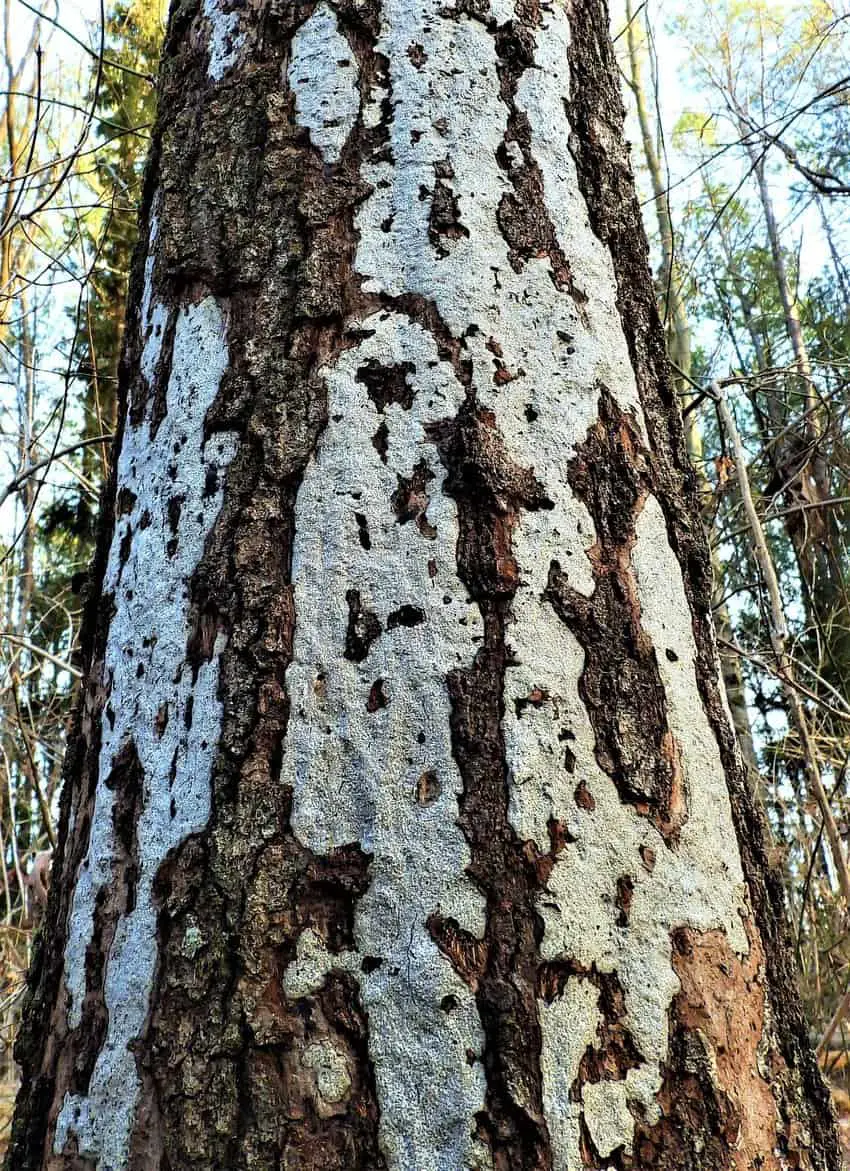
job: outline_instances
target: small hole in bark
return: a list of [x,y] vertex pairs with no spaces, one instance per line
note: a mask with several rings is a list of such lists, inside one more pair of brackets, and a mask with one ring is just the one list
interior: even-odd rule
[[619,911],[617,922],[618,926],[627,927],[634,893],[634,882],[630,875],[624,875],[617,879],[617,894],[615,903]]
[[570,748],[566,747],[564,750],[564,767],[569,775],[573,775],[575,772],[577,758]]
[[415,392],[407,379],[416,373],[416,366],[408,361],[397,364],[385,365],[376,359],[370,359],[357,369],[356,380],[366,387],[368,396],[379,413],[383,413],[388,406],[395,403],[407,410],[412,408]]
[[[382,633],[383,628],[376,615],[362,606],[360,591],[350,589],[345,593],[349,611],[344,654],[350,661],[361,662],[366,658],[373,643]],[[326,690],[323,674],[316,682],[322,689],[322,694]]]
[[400,524],[413,520],[422,536],[431,540],[436,538],[436,529],[427,519],[426,515],[429,502],[427,487],[430,481],[434,479],[434,474],[423,459],[414,467],[412,476],[408,478],[397,476],[398,486],[391,496],[391,504]]
[[420,731],[417,736],[417,740],[420,745],[425,744],[426,738],[424,731]]
[[218,467],[211,465],[206,468],[204,490],[203,495],[206,500],[216,494],[219,484],[219,478]]
[[539,412],[529,404],[525,408],[524,412],[526,420],[530,423],[536,421],[539,416]]
[[576,788],[574,792],[574,798],[578,806],[586,811],[591,812],[595,810],[596,806],[595,800],[593,796],[587,788],[583,779]]
[[642,845],[639,850],[640,855],[644,866],[649,873],[653,872],[656,862],[656,852],[650,847],[646,845]]
[[426,615],[423,609],[414,605],[405,604],[389,614],[387,620],[387,631],[392,630],[400,626],[411,628],[426,622]]
[[556,856],[568,845],[576,840],[569,832],[565,824],[558,819],[551,816],[547,824],[550,843],[551,853]]
[[419,804],[424,805],[431,805],[438,799],[441,793],[441,784],[437,775],[433,770],[427,770],[422,773],[417,782],[416,791],[416,799]]
[[666,648],[665,655],[669,662],[673,663],[679,661],[679,656],[670,648]]
[[[167,505],[167,517],[171,534],[176,538],[179,531],[179,526],[183,505],[185,502],[185,495],[179,494],[170,498]],[[174,543],[176,545],[176,539]]]
[[388,441],[388,429],[386,420],[382,420],[379,426],[372,437],[372,444],[383,462],[387,463]]
[[122,565],[128,560],[132,546],[133,531],[129,523],[122,537],[119,550],[119,559]]
[[371,549],[371,540],[369,532],[367,519],[364,514],[356,512],[354,513],[358,528],[358,535],[361,546],[367,551]]
[[372,684],[367,701],[366,706],[368,712],[373,713],[388,706],[389,700],[384,690],[384,680],[379,678]]
[[449,1013],[458,1007],[459,1002],[455,996],[449,994],[442,998],[440,1005],[442,1011]]
[[173,820],[176,816],[177,808],[175,799],[172,797],[170,801],[170,816]]
[[381,958],[372,956],[364,956],[361,962],[361,970],[367,974],[375,970],[381,966],[383,962]]
[[535,685],[526,697],[519,697],[514,700],[515,712],[518,719],[521,718],[524,711],[528,707],[540,708],[549,697],[549,692],[536,686]]

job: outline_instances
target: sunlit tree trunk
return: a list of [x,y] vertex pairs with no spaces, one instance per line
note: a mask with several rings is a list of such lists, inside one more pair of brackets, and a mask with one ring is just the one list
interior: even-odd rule
[[[670,194],[652,129],[643,78],[639,32],[639,15],[631,0],[626,0],[625,8],[629,71],[628,84],[634,98],[641,138],[641,145],[651,184],[658,226],[662,262],[658,282],[664,314],[669,354],[678,371],[674,369],[673,380],[685,400],[691,395],[692,388],[688,380],[691,364],[690,330],[682,294],[680,269],[676,255],[676,243],[670,211]],[[701,457],[702,453],[698,431],[692,422],[686,431],[692,455]]]
[[841,295],[841,300],[846,314],[850,315],[850,277],[844,260],[840,254],[835,235],[834,226],[827,211],[823,200],[818,194],[815,199],[823,232],[829,250],[834,275],[837,287]]
[[622,136],[617,77],[602,3],[353,0],[244,7],[191,0],[173,7],[121,379],[125,417],[88,607],[84,650],[88,682],[67,764],[60,849],[19,1052],[24,1070],[9,1169],[233,1169],[565,1171],[569,1168],[838,1168],[828,1104],[802,1025],[784,936],[779,879],[769,870],[722,694],[710,618],[711,576]]

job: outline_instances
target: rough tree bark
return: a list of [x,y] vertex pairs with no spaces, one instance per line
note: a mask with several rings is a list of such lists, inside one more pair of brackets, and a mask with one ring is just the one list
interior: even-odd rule
[[221,1168],[403,1171],[839,1167],[828,1101],[805,1036],[785,940],[779,879],[770,871],[722,696],[710,617],[711,581],[622,134],[622,113],[603,3],[524,0],[179,1],[172,9],[121,379],[126,414],[89,601],[83,653],[88,681],[67,763],[59,855],[19,1053],[25,1074],[8,1165],[16,1171]]

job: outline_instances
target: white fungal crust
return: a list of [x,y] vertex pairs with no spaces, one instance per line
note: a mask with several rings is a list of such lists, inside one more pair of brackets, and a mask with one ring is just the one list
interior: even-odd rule
[[573,1101],[571,1091],[578,1076],[581,1059],[596,1040],[601,1017],[598,1006],[598,989],[588,981],[570,977],[563,995],[549,1003],[541,1002],[539,1006],[542,1036],[541,1063],[544,1111],[551,1140],[554,1171],[572,1171],[582,1165],[575,1155],[580,1149],[580,1110]]
[[240,22],[238,9],[230,11],[224,9],[226,0],[203,0],[203,14],[208,24],[208,45],[209,59],[207,72],[210,79],[216,82],[221,81],[238,61],[245,43],[245,36],[240,31]]
[[341,1110],[345,1111],[345,1106],[340,1107],[347,1097],[351,1088],[351,1080],[345,1056],[326,1039],[307,1046],[300,1059],[304,1066],[311,1071],[315,1079],[317,1104],[320,1117],[328,1117]]
[[491,14],[498,24],[504,24],[514,19],[516,15],[516,9],[515,0],[490,0],[490,10]]
[[[312,933],[299,942],[299,955],[283,979],[288,994],[314,992],[331,966],[360,971],[361,999],[370,1019],[370,1047],[381,1105],[381,1141],[393,1167],[450,1168],[486,1165],[472,1133],[475,1113],[483,1107],[484,1086],[480,1063],[470,1064],[467,1054],[481,1055],[483,1038],[472,994],[434,944],[425,923],[437,910],[478,935],[483,929],[483,900],[464,873],[470,854],[456,822],[461,781],[451,752],[446,674],[470,665],[481,639],[480,616],[457,576],[455,554],[458,533],[455,506],[443,491],[444,472],[426,426],[455,414],[464,395],[449,364],[439,360],[433,336],[401,315],[383,312],[358,323],[366,338],[325,372],[330,420],[298,493],[292,570],[297,621],[292,661],[285,679],[292,706],[282,772],[294,789],[292,823],[299,840],[318,854],[354,841],[373,857],[370,888],[358,904],[355,921],[356,955],[329,956]],[[389,401],[379,410],[359,372],[396,366],[396,382],[409,406]],[[402,524],[390,501],[405,480],[424,484]],[[343,656],[354,613],[381,633]],[[372,440],[384,423],[385,463]]]
[[[134,745],[142,777],[141,810],[135,830],[138,869],[133,909],[119,918],[106,963],[104,994],[109,1026],[85,1096],[67,1094],[57,1122],[54,1147],[57,1154],[73,1139],[81,1155],[96,1160],[102,1169],[127,1167],[128,1147],[140,1085],[131,1044],[142,1034],[156,969],[156,910],[152,891],[155,875],[168,854],[208,823],[211,797],[210,776],[223,713],[217,695],[222,637],[217,638],[211,658],[194,669],[187,661],[191,579],[222,503],[223,473],[234,451],[231,436],[204,437],[204,420],[228,363],[228,351],[221,308],[212,297],[178,310],[164,415],[153,439],[151,433],[152,392],[144,419],[134,427],[128,418],[118,469],[119,494],[133,505],[118,517],[103,588],[115,606],[104,657],[103,682],[108,698],[102,721],[98,781],[88,851],[78,874],[69,921],[65,963],[69,1026],[76,1029],[82,1021],[86,988],[86,950],[92,940],[98,896],[112,881],[123,850],[116,840],[113,813],[118,798],[108,784],[115,760],[128,745]],[[148,336],[143,366],[150,377],[156,366],[167,313],[147,295],[144,305]]]
[[[638,518],[632,560],[643,627],[653,640],[667,699],[669,725],[680,749],[688,813],[676,846],[669,847],[654,826],[621,800],[612,782],[595,763],[593,730],[577,693],[584,655],[571,634],[541,605],[539,626],[514,631],[525,669],[522,688],[529,682],[552,697],[540,707],[526,707],[518,719],[506,703],[509,751],[515,777],[521,771],[523,795],[514,802],[519,832],[545,844],[549,817],[563,821],[571,841],[555,865],[540,910],[546,926],[541,951],[548,961],[567,956],[591,973],[616,973],[624,996],[627,1025],[643,1062],[620,1082],[583,1086],[581,1102],[570,1103],[557,1090],[572,1067],[569,1049],[561,1050],[561,1033],[550,1033],[553,1022],[586,1017],[586,981],[571,977],[562,996],[563,1017],[543,1016],[545,1098],[560,1102],[558,1122],[551,1121],[555,1171],[565,1171],[580,1164],[577,1125],[581,1113],[602,1158],[619,1146],[630,1152],[635,1122],[627,1102],[640,1103],[650,1124],[658,1117],[657,1103],[668,1040],[667,1011],[680,986],[672,967],[671,933],[678,927],[724,930],[734,951],[746,953],[744,883],[719,750],[702,704],[695,673],[696,651],[680,566],[670,548],[663,514],[657,501],[650,496]],[[620,922],[615,903],[619,880],[625,878],[633,885],[627,924]],[[571,732],[567,745],[575,762],[572,775],[559,777],[564,730]],[[571,793],[582,784],[594,808],[578,808]]]
[[[514,105],[531,127],[530,153],[541,177],[546,214],[572,278],[568,289],[554,279],[552,255],[511,256],[499,224],[499,209],[525,159],[500,93],[494,37],[483,22],[457,15],[444,0],[384,0],[378,49],[389,61],[390,90],[375,90],[363,113],[365,125],[377,125],[391,99],[390,149],[361,168],[373,191],[357,215],[356,265],[366,291],[394,298],[415,293],[431,304],[470,360],[478,402],[492,410],[512,461],[533,470],[552,506],[520,515],[512,539],[522,578],[513,606],[503,722],[511,781],[511,820],[519,835],[549,849],[548,822],[557,817],[575,839],[560,854],[541,904],[544,960],[569,958],[594,973],[617,973],[640,1062],[621,1082],[602,1082],[572,1101],[581,1056],[599,1025],[598,992],[587,977],[570,977],[559,1000],[541,1004],[543,1096],[557,1171],[580,1166],[580,1116],[603,1154],[632,1146],[634,1101],[652,1122],[668,1043],[668,1010],[679,985],[671,963],[671,930],[723,928],[735,950],[745,951],[742,875],[720,757],[697,690],[688,601],[657,503],[646,503],[634,556],[644,626],[655,643],[684,776],[689,811],[677,849],[621,798],[596,761],[593,729],[578,692],[584,652],[544,598],[551,561],[558,560],[574,589],[590,597],[595,584],[587,551],[596,539],[590,516],[568,483],[568,464],[597,416],[600,384],[645,434],[633,371],[619,317],[610,255],[592,231],[570,152],[565,108],[569,22],[560,4],[545,5],[533,63],[519,79]],[[331,957],[316,938],[305,942],[284,981],[291,994],[315,988],[330,965],[357,971],[358,957],[378,956],[382,965],[360,979],[381,1108],[381,1145],[391,1169],[483,1167],[485,1156],[470,1140],[484,1087],[459,1061],[465,1045],[478,1053],[481,1042],[474,1002],[429,940],[424,919],[437,909],[480,931],[480,908],[463,873],[467,852],[455,826],[458,779],[447,737],[446,672],[474,655],[478,614],[466,604],[454,568],[455,522],[433,451],[423,440],[426,420],[452,414],[461,392],[419,328],[394,313],[361,324],[375,333],[326,372],[331,420],[296,507],[296,652],[286,681],[293,703],[284,773],[295,787],[294,824],[302,842],[319,851],[354,840],[374,855],[373,884],[357,911],[357,952]],[[384,467],[368,442],[379,421],[355,372],[371,356],[382,364],[412,361],[413,408],[387,407],[388,457]],[[346,630],[345,592],[354,588],[385,628],[390,610],[405,600],[425,610],[427,622],[377,638],[363,664],[339,663]],[[411,524],[397,525],[388,504],[397,482],[422,458],[431,472],[427,517],[438,533],[430,546]],[[449,186],[460,228],[435,241],[432,215],[436,176]],[[415,807],[415,776],[433,768],[443,784],[440,800],[427,811]],[[318,128],[322,81],[315,95],[299,94],[299,120]],[[623,877],[635,887],[627,926],[620,926],[615,899]],[[384,678],[389,706],[366,713],[370,684]],[[373,548],[361,548],[354,514],[365,516]],[[462,1008],[441,1018],[438,999],[449,991]],[[596,808],[578,808],[572,794],[581,781]],[[490,6],[499,21],[512,15],[508,0]],[[519,706],[537,688],[544,702]],[[564,768],[565,742],[575,760]]]
[[[591,970],[616,973],[623,989],[629,1030],[645,1062],[618,1084],[599,1083],[574,1104],[555,1088],[573,1068],[569,1047],[562,1047],[561,1020],[584,1017],[587,993],[580,980],[569,979],[563,998],[564,1015],[543,1014],[544,1098],[570,1117],[568,1126],[548,1114],[556,1171],[581,1165],[576,1126],[580,1110],[602,1158],[619,1146],[631,1151],[634,1123],[626,1102],[635,1100],[653,1120],[667,1043],[667,1013],[679,985],[671,965],[671,931],[680,926],[724,929],[736,951],[748,950],[741,920],[744,885],[721,759],[697,687],[689,605],[659,506],[652,498],[638,521],[638,540],[633,554],[644,628],[654,642],[667,697],[669,723],[681,754],[689,814],[677,849],[669,849],[653,826],[623,802],[595,761],[593,731],[577,690],[585,659],[577,641],[542,598],[551,555],[534,530],[542,514],[523,514],[513,540],[524,583],[516,596],[510,640],[518,663],[506,673],[504,728],[512,777],[511,814],[519,834],[548,848],[548,818],[560,819],[575,839],[558,859],[540,908],[546,925],[542,948],[544,959],[570,958]],[[554,458],[538,443],[525,454],[550,497],[557,499],[553,479],[567,495],[565,464],[595,414],[598,384],[604,384],[643,430],[636,388],[616,305],[616,285],[609,261],[592,232],[566,143],[570,129],[564,111],[569,25],[563,11],[555,5],[538,37],[537,67],[523,73],[516,98],[531,122],[533,153],[543,175],[548,209],[576,284],[591,296],[586,306],[589,329],[574,321],[576,359],[570,367],[582,408],[564,410],[551,383],[537,382],[549,402],[535,423],[552,441]],[[569,545],[552,555],[568,573],[573,588],[589,594],[589,561],[565,558]],[[618,926],[615,902],[620,878],[635,883],[627,927]],[[572,794],[582,781],[596,804],[593,811],[577,808]],[[523,433],[516,410],[501,426],[514,443]],[[548,697],[541,706],[515,707],[536,688]],[[641,849],[656,862],[651,874],[641,862]],[[564,533],[558,517],[542,513]],[[664,652],[668,647],[678,656],[673,665]],[[568,751],[573,773],[564,767]]]
[[[670,961],[670,931],[674,926],[725,927],[737,947],[746,947],[736,913],[741,881],[717,748],[709,731],[693,743],[698,720],[670,722],[681,743],[687,787],[711,794],[710,810],[693,800],[679,856],[619,796],[595,763],[593,733],[577,692],[583,653],[542,597],[553,558],[569,571],[572,586],[589,595],[595,583],[584,552],[594,541],[592,522],[568,485],[567,464],[596,415],[600,382],[639,420],[636,389],[618,316],[610,259],[591,231],[571,159],[563,104],[568,22],[554,9],[539,32],[535,66],[520,78],[516,105],[527,115],[551,221],[577,286],[593,294],[583,310],[553,283],[550,259],[530,259],[516,272],[497,228],[499,201],[513,189],[496,158],[506,130],[493,37],[479,22],[455,18],[436,0],[414,9],[402,0],[386,0],[378,49],[390,61],[392,151],[362,169],[373,190],[358,216],[357,267],[367,291],[427,297],[471,358],[478,400],[491,407],[516,463],[533,468],[553,506],[521,517],[513,541],[523,577],[509,634],[515,662],[507,673],[504,727],[512,776],[511,811],[516,829],[546,848],[549,816],[563,819],[577,838],[555,868],[544,905],[544,958],[567,956],[621,979],[634,1039],[645,1061],[623,1084],[595,1087],[584,1106],[589,1131],[607,1151],[631,1144],[630,1095],[652,1116],[667,1039],[666,1013],[678,985]],[[382,962],[360,978],[380,1103],[382,1146],[391,1168],[484,1166],[485,1155],[471,1138],[484,1087],[464,1062],[464,1048],[480,1051],[481,1036],[473,999],[431,941],[424,922],[436,910],[480,934],[482,908],[463,872],[468,852],[455,825],[459,779],[448,739],[447,671],[472,662],[481,621],[455,574],[456,523],[433,447],[425,444],[425,424],[456,413],[462,391],[426,333],[400,315],[384,314],[361,324],[373,334],[326,372],[330,423],[298,495],[293,569],[297,619],[295,653],[286,680],[292,703],[283,774],[294,786],[293,825],[303,843],[320,853],[353,840],[374,856],[371,887],[356,911],[357,954],[329,956],[318,938],[305,938],[284,982],[290,996],[316,989],[331,965],[355,971],[366,955]],[[580,1104],[568,1093],[598,1023],[597,990],[575,977],[555,1004],[542,1005],[544,1101],[557,1168],[577,1165]],[[321,136],[346,76],[322,72],[322,42],[337,34],[334,16],[321,7],[299,32],[289,73],[300,120],[328,161],[336,161],[352,126],[342,118],[336,139]],[[412,362],[413,405],[375,408],[356,372],[371,360],[383,366]],[[428,471],[427,540],[413,523],[398,524],[389,499],[420,460]],[[429,222],[436,170],[447,159],[462,232],[435,249]],[[351,594],[382,626],[361,662],[343,661]],[[627,873],[636,885],[628,932],[615,925],[616,880]],[[440,779],[440,797],[427,808],[416,806],[417,777],[428,772]],[[390,614],[405,604],[422,611],[423,622],[388,632]],[[595,813],[576,810],[571,790],[582,778],[596,801]],[[576,778],[564,775],[562,732],[575,735]],[[693,646],[681,646],[680,663],[690,664],[690,696],[707,728],[693,676]],[[547,694],[546,704],[517,713],[515,702],[536,687]],[[659,860],[651,876],[641,867],[639,848],[650,842]],[[689,614],[680,579],[669,571],[680,615]],[[376,125],[385,92],[378,91],[363,116]],[[386,464],[371,438],[385,423]],[[377,680],[385,707],[367,710]],[[660,541],[675,565],[664,530],[652,534],[652,550]],[[458,1006],[447,1017],[438,1006],[448,994]],[[671,694],[686,681],[664,677]],[[494,381],[494,366],[510,375]]]
[[347,41],[340,31],[335,12],[325,4],[320,4],[299,28],[292,41],[288,83],[295,96],[296,121],[309,131],[311,141],[328,163],[337,163],[357,119],[360,107],[359,68]]

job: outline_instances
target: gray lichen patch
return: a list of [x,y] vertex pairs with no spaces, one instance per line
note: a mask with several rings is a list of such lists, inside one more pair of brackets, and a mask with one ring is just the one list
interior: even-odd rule
[[[669,1039],[668,1012],[680,986],[673,964],[673,934],[681,927],[726,933],[730,948],[746,954],[749,946],[742,920],[748,911],[726,789],[708,780],[721,775],[719,750],[702,708],[695,677],[695,651],[679,566],[667,544],[664,521],[656,501],[650,497],[639,518],[632,557],[643,626],[655,644],[675,649],[676,663],[663,668],[669,717],[680,747],[689,813],[676,844],[667,844],[658,830],[622,799],[595,760],[595,736],[577,693],[586,660],[573,635],[542,606],[538,621],[549,621],[538,657],[528,659],[539,685],[559,696],[559,707],[529,707],[521,718],[546,738],[527,762],[529,781],[523,786],[522,813],[526,827],[540,837],[551,817],[564,820],[570,841],[556,861],[539,908],[545,924],[542,953],[552,963],[567,959],[578,971],[616,973],[623,991],[624,1022],[638,1055],[621,1080],[577,1088],[571,1107],[559,1106],[557,1129],[563,1138],[554,1145],[556,1170],[571,1168],[580,1158],[580,1119],[595,1138],[602,1158],[618,1147],[631,1152],[636,1119],[628,1104],[636,1104],[649,1123],[658,1117],[658,1101]],[[593,1034],[597,1029],[589,1003],[599,1000],[584,977],[571,976],[555,1003],[560,1009],[543,1013],[546,1100],[559,1101],[558,1087],[575,1066],[561,1064],[558,1032],[548,1035],[549,1021],[586,1019]],[[572,729],[576,776],[594,801],[575,804],[570,787],[558,783],[557,729],[561,722]],[[620,909],[623,875],[629,879],[629,914],[624,918]],[[558,648],[550,659],[541,648]],[[653,857],[651,871],[641,860]],[[548,740],[549,755],[539,755]]]
[[[570,462],[597,417],[599,383],[616,387],[617,408],[631,417],[637,444],[645,435],[628,345],[616,309],[617,289],[609,254],[593,233],[572,161],[559,147],[570,135],[563,104],[568,96],[562,67],[570,41],[569,19],[559,7],[548,9],[531,44],[533,68],[519,68],[512,113],[501,104],[497,44],[482,24],[431,12],[415,60],[401,49],[415,39],[400,5],[386,5],[380,47],[389,55],[393,101],[392,162],[369,163],[363,171],[376,188],[357,218],[361,235],[356,262],[367,287],[397,298],[411,291],[432,301],[453,334],[463,337],[479,402],[488,405],[516,465],[533,469],[549,507],[521,510],[510,537],[519,582],[506,632],[511,651],[505,675],[504,735],[511,780],[511,817],[520,835],[549,850],[552,824],[564,825],[567,839],[537,905],[545,925],[541,957],[619,973],[627,1019],[640,1059],[621,1083],[592,1091],[586,1108],[597,1115],[584,1123],[606,1150],[631,1149],[634,1119],[626,1103],[635,1101],[652,1117],[667,1045],[667,1012],[678,983],[671,964],[671,932],[681,920],[703,929],[722,928],[738,948],[747,949],[740,923],[743,885],[716,742],[675,717],[685,684],[653,667],[658,702],[669,712],[670,728],[654,751],[669,754],[676,792],[667,817],[676,822],[697,776],[710,795],[689,800],[679,854],[621,796],[597,763],[598,733],[591,727],[581,690],[585,654],[546,597],[552,563],[557,563],[577,596],[591,597],[597,586],[591,551],[599,535],[570,481]],[[533,199],[542,205],[536,244],[518,221],[507,224],[505,211],[523,174],[534,179]],[[574,1112],[550,1129],[555,1167],[578,1164],[581,1096]],[[555,1103],[569,1071],[559,1066],[557,1037],[549,1037],[544,1022],[544,1102]],[[521,116],[526,120],[521,152],[501,147]],[[690,703],[698,703],[692,646],[675,652],[691,672]],[[457,76],[439,67],[456,53],[469,67]],[[671,561],[669,581],[677,581],[666,532],[653,535]],[[567,1004],[588,993],[578,980],[563,993]],[[449,248],[434,237],[439,225],[453,225]],[[685,617],[690,611],[681,588],[674,601]],[[640,860],[651,855],[657,860],[651,874]],[[576,289],[593,289],[591,300],[576,297]],[[498,249],[500,218],[507,237]]]
[[340,31],[336,14],[327,4],[320,3],[298,29],[292,40],[291,57],[287,75],[289,86],[295,96],[296,117],[299,124],[307,129],[312,143],[327,163],[337,163],[356,122],[360,107],[359,82],[359,67],[350,46]]
[[[164,413],[154,441],[150,437],[150,414],[157,398],[150,396],[146,416],[125,431],[117,473],[130,505],[116,523],[104,588],[114,597],[114,611],[105,652],[102,683],[109,696],[101,727],[99,776],[88,851],[77,876],[65,950],[65,982],[69,996],[68,1025],[79,1029],[86,1009],[87,957],[100,904],[109,896],[116,860],[123,849],[115,810],[121,795],[113,780],[117,760],[130,742],[140,771],[139,807],[133,815],[135,893],[115,927],[108,953],[103,994],[108,1024],[85,1094],[67,1095],[57,1122],[54,1147],[58,1154],[72,1141],[80,1152],[109,1166],[125,1166],[140,1084],[131,1045],[139,1038],[148,1010],[157,963],[156,918],[152,887],[159,867],[171,850],[206,825],[210,809],[210,774],[220,732],[221,706],[217,696],[222,638],[213,636],[211,654],[196,670],[186,655],[191,631],[191,579],[222,504],[223,483],[209,493],[207,470],[224,471],[234,451],[229,435],[204,436],[204,421],[229,360],[221,306],[211,297],[177,311]],[[149,347],[162,343],[156,303],[149,304]],[[149,348],[151,372],[157,367],[155,352]],[[168,509],[175,496],[182,501],[178,511]]]
[[339,1112],[351,1089],[351,1079],[345,1055],[328,1040],[311,1043],[301,1055],[301,1062],[312,1073],[315,1080],[315,1089],[317,1108],[320,1117],[326,1117]]
[[239,5],[233,4],[231,8],[227,0],[203,0],[203,14],[208,24],[208,50],[209,56],[207,72],[210,79],[215,82],[221,81],[232,68],[236,65],[245,46],[245,36],[240,30]]
[[[567,14],[556,5],[524,24],[514,39],[494,37],[492,27],[434,4],[415,18],[403,3],[385,3],[378,47],[390,59],[389,91],[373,91],[371,108],[379,112],[391,92],[390,153],[366,162],[362,173],[374,188],[356,218],[360,236],[355,262],[365,290],[398,300],[413,294],[433,305],[450,334],[463,340],[459,361],[471,368],[475,401],[493,413],[488,429],[504,438],[504,451],[491,459],[481,444],[457,443],[447,458],[453,467],[466,466],[484,498],[493,490],[494,571],[465,562],[463,572],[487,591],[512,597],[505,625],[504,712],[502,721],[512,823],[520,837],[536,845],[547,883],[536,904],[545,926],[540,960],[574,962],[621,976],[627,1021],[641,1058],[618,1088],[594,1091],[600,1112],[596,1133],[602,1146],[631,1145],[627,1097],[652,1114],[666,1048],[666,1013],[677,986],[671,963],[670,931],[680,918],[727,930],[739,946],[741,881],[733,844],[725,846],[731,869],[717,868],[699,842],[707,821],[695,803],[687,860],[677,860],[657,831],[627,805],[596,761],[598,743],[581,694],[584,652],[546,596],[553,563],[558,565],[576,596],[590,598],[598,587],[592,551],[599,537],[590,511],[571,485],[571,461],[597,418],[599,384],[615,387],[617,409],[630,417],[638,444],[645,434],[629,350],[616,307],[617,291],[610,256],[591,228],[573,161],[562,149],[571,132],[563,106],[568,95],[562,66],[571,40]],[[543,1101],[567,1116],[549,1123],[551,1158],[558,1169],[578,1164],[581,1103],[565,1108],[558,1087],[580,1075],[560,1064],[558,1037],[546,1032],[561,1010],[552,1005],[543,1013]],[[427,517],[441,487],[428,466],[415,466],[400,479],[393,501],[400,520]],[[498,651],[493,641],[477,673],[456,671],[457,703],[480,707]],[[540,492],[537,505],[495,489],[498,462],[531,472]],[[686,774],[704,769],[701,749],[669,735],[664,745]],[[488,1065],[489,1107],[499,1115],[515,1092],[497,1086],[514,1072]],[[445,949],[468,980],[474,945],[456,930]],[[563,1002],[596,996],[577,980],[567,984]],[[692,887],[694,876],[707,901],[689,907],[681,886]],[[535,1089],[530,1081],[514,1107],[533,1113]],[[563,827],[555,860],[543,858],[552,848],[552,825]],[[659,859],[651,876],[641,862],[641,848]],[[497,991],[500,975],[493,970],[480,986]],[[495,1015],[491,1027],[509,1031],[514,1022]],[[474,870],[489,866],[475,841]],[[501,896],[519,897],[519,887],[506,880]],[[659,704],[666,704],[661,677],[654,673]],[[468,779],[464,802],[479,809]],[[461,532],[460,559],[467,558],[467,537]],[[392,362],[413,355],[394,349]],[[726,840],[732,842],[727,805]]]
[[[443,1166],[463,1167],[484,1156],[474,1138],[474,1118],[483,1103],[482,1067],[476,1058],[484,1044],[473,996],[432,941],[425,922],[439,908],[479,934],[483,924],[482,899],[465,874],[470,854],[456,823],[460,782],[450,743],[447,673],[473,659],[481,638],[480,614],[468,601],[454,563],[458,529],[455,506],[442,489],[445,472],[428,428],[457,412],[464,395],[450,365],[440,360],[431,334],[401,315],[383,312],[356,324],[365,338],[324,371],[330,420],[297,496],[293,572],[296,620],[293,658],[285,679],[292,706],[281,775],[293,788],[292,823],[302,843],[320,854],[341,842],[358,841],[372,856],[370,887],[356,905],[354,954],[324,955],[316,939],[299,945],[299,957],[283,977],[289,995],[338,967],[359,972],[360,994],[370,1022],[369,1046],[381,1105],[380,1142],[391,1167],[407,1167],[406,1145],[411,1143]],[[430,493],[423,507],[432,537],[401,520],[391,502],[400,478],[410,477],[420,463],[428,468]],[[410,397],[374,396],[379,363],[391,372],[403,362],[416,368],[405,375]],[[380,416],[387,424],[386,462],[369,440]],[[440,776],[420,799],[424,775]],[[358,536],[365,522],[370,536],[367,548]]]

